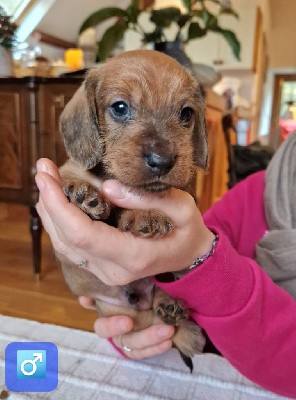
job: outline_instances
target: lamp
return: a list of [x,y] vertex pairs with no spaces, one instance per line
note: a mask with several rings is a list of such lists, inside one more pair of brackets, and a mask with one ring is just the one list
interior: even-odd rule
[[174,7],[179,8],[182,13],[186,13],[186,9],[183,4],[181,0],[155,0],[154,3],[153,8],[156,9],[161,9],[170,7]]

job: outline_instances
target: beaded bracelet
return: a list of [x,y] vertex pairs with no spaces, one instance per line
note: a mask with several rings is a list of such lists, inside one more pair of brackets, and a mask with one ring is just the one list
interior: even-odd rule
[[178,271],[174,272],[174,275],[178,278],[182,277],[184,275],[188,272],[204,263],[206,260],[214,254],[219,238],[218,234],[214,233],[215,237],[214,238],[210,249],[209,252],[200,257],[196,258],[190,266],[180,271]]

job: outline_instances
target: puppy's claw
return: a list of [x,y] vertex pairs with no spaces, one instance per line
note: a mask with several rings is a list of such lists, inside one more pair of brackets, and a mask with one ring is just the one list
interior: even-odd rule
[[178,349],[180,355],[186,366],[189,368],[191,374],[193,371],[193,363],[191,357],[187,356]]

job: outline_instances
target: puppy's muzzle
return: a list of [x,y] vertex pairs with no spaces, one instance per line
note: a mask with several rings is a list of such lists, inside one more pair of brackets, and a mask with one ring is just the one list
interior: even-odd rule
[[175,163],[176,159],[176,157],[171,155],[158,153],[152,151],[148,151],[143,153],[143,158],[146,165],[153,174],[159,177],[167,174],[173,167]]

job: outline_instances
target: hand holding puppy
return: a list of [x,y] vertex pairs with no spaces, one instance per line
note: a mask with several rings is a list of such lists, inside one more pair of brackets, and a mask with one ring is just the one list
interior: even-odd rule
[[177,271],[190,265],[194,259],[206,253],[209,249],[213,240],[213,234],[206,227],[192,197],[187,193],[173,188],[162,196],[150,194],[138,196],[127,188],[114,181],[106,181],[103,186],[103,191],[113,204],[132,209],[138,208],[157,209],[164,212],[171,218],[175,225],[175,229],[169,236],[151,241],[135,237],[99,221],[93,221],[74,205],[67,200],[60,186],[58,169],[50,160],[42,159],[37,162],[37,172],[36,181],[40,191],[40,198],[37,208],[39,214],[56,250],[68,258],[74,263],[78,264],[83,260],[88,260],[88,269],[107,285],[123,285],[147,276],[151,276],[170,271]]
[[[116,285],[135,280],[141,277],[154,275],[175,269],[179,270],[188,265],[196,258],[208,251],[211,244],[213,235],[205,226],[198,210],[193,200],[187,193],[173,189],[163,197],[149,195],[145,198],[134,195],[116,182],[112,181],[105,182],[104,189],[110,200],[127,208],[141,207],[145,201],[146,207],[164,209],[175,224],[175,228],[173,234],[165,238],[153,241],[153,246],[149,240],[141,239],[120,231],[98,221],[92,221],[80,210],[67,200],[60,186],[59,172],[54,163],[47,159],[40,159],[37,164],[37,172],[36,181],[40,191],[40,197],[37,209],[55,249],[76,263],[83,259],[88,259],[88,268],[106,284]],[[115,344],[120,345],[119,335],[122,335],[122,342],[133,350],[129,353],[129,357],[139,359],[162,353],[171,347],[174,327],[170,325],[157,324],[133,333],[133,321],[131,317],[124,315],[118,315],[99,319],[95,323],[95,331],[99,336],[104,338],[113,337]],[[81,296],[80,303],[87,308],[92,308],[92,299]]]

